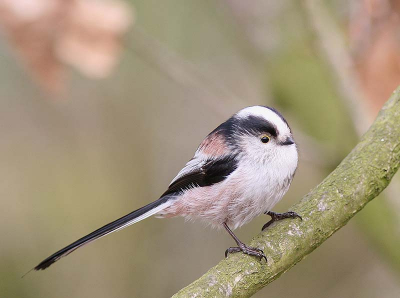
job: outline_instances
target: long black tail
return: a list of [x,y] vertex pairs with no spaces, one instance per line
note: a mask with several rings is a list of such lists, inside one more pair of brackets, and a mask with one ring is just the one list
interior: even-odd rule
[[38,270],[44,270],[57,261],[61,258],[71,253],[80,247],[85,245],[91,242],[115,231],[117,231],[142,220],[160,211],[168,206],[168,200],[172,197],[164,196],[157,200],[124,216],[100,228],[76,241],[55,253],[44,260],[33,269]]

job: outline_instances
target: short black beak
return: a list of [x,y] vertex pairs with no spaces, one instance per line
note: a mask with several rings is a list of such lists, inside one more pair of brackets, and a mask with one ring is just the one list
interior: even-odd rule
[[292,137],[287,137],[287,139],[283,142],[280,144],[285,145],[290,145],[294,144],[294,141]]

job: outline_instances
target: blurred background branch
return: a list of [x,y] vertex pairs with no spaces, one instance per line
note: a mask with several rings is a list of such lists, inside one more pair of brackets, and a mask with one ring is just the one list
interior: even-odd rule
[[303,3],[310,23],[315,33],[317,40],[318,48],[330,68],[339,97],[345,104],[353,122],[353,125],[359,137],[365,133],[371,123],[372,118],[369,113],[364,103],[364,92],[361,87],[357,72],[351,56],[348,49],[345,44],[345,40],[343,34],[336,25],[334,20],[329,13],[324,2],[320,0],[306,0],[301,2]]
[[247,101],[239,98],[227,88],[217,83],[206,75],[202,73],[192,64],[156,40],[153,39],[139,28],[133,28],[128,40],[126,42],[127,49],[132,51],[147,63],[157,69],[160,73],[164,74],[185,90],[190,94],[191,100],[200,101],[211,108],[218,115],[224,117],[230,116],[225,107],[231,105],[238,107],[246,106],[254,104],[249,100]]

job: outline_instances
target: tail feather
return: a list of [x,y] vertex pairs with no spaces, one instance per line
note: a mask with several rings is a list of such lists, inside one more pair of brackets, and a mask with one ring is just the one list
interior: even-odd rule
[[153,215],[169,206],[168,200],[172,197],[168,196],[164,196],[157,200],[124,216],[106,225],[83,237],[55,253],[44,260],[33,269],[38,270],[44,270],[57,261],[61,258],[71,253],[80,247],[85,245],[104,236],[113,232],[118,231],[128,226],[138,222],[152,215]]

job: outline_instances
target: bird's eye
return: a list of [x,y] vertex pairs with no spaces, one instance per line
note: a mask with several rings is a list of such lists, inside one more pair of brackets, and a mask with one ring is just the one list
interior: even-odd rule
[[262,135],[260,139],[262,143],[268,143],[270,141],[270,137],[266,135]]

